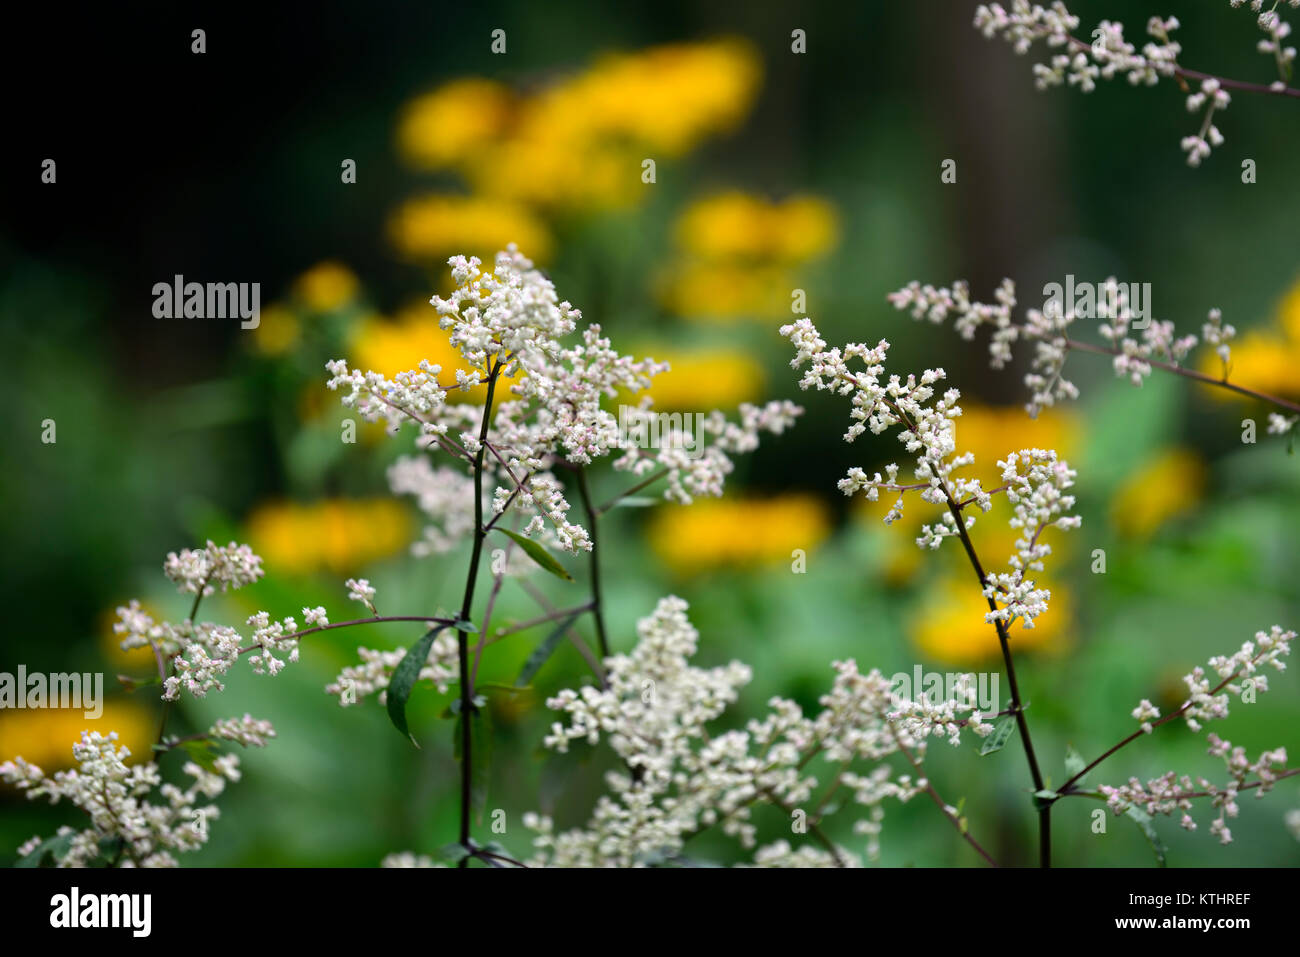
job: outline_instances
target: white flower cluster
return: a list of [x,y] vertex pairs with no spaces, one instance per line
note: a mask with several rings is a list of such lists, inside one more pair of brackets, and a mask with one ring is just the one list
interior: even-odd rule
[[[439,384],[440,368],[424,361],[418,371],[405,372],[390,380],[376,372],[351,371],[341,359],[328,363],[330,389],[350,388],[342,402],[370,421],[385,420],[393,433],[408,419],[420,423],[419,447],[439,446],[464,462],[479,454],[484,414],[491,416],[483,471],[498,484],[490,501],[494,515],[508,510],[530,515],[523,534],[539,536],[549,522],[559,546],[571,552],[592,548],[587,530],[569,520],[570,504],[551,468],[559,461],[585,466],[619,448],[619,420],[602,404],[621,395],[645,394],[666,364],[620,356],[596,324],[582,329],[581,342],[566,347],[560,340],[575,331],[580,312],[557,299],[552,282],[513,246],[498,254],[492,274],[481,272],[478,259],[457,256],[449,260],[457,287],[448,299],[432,298],[443,327],[474,373],[459,372],[456,386]],[[688,456],[677,442],[656,450],[625,449],[614,467],[643,475],[658,466],[667,471],[666,498],[687,503],[696,495],[720,495],[734,455],[755,449],[760,431],[779,433],[802,411],[789,403],[773,403],[765,407],[742,406],[739,423],[728,422],[718,411],[706,417],[703,429],[709,445]],[[424,469],[406,462],[396,465],[389,478],[397,492],[415,494],[433,521],[421,550],[443,552],[473,528],[473,478],[446,470]],[[448,388],[470,388],[495,374],[515,376],[510,392],[490,410],[445,402]]]
[[420,557],[443,554],[452,550],[474,530],[474,489],[472,476],[449,466],[434,468],[426,456],[401,456],[387,471],[390,489],[395,495],[413,495],[420,510],[431,521],[424,529],[423,539],[412,545],[412,553]]
[[254,554],[249,546],[232,542],[225,546],[218,546],[209,540],[203,549],[184,549],[179,553],[169,553],[164,564],[164,571],[168,578],[177,584],[181,593],[213,595],[218,585],[223,592],[230,588],[237,588],[257,581],[263,574],[260,557]]
[[[1125,40],[1123,23],[1104,20],[1093,30],[1091,45],[1072,35],[1081,22],[1059,0],[1047,8],[1024,0],[1014,0],[1009,10],[997,3],[978,6],[973,23],[989,40],[1000,35],[1022,56],[1041,40],[1051,49],[1065,49],[1052,55],[1048,63],[1035,63],[1033,71],[1039,90],[1067,84],[1087,93],[1095,90],[1098,77],[1109,80],[1124,74],[1131,85],[1154,85],[1163,77],[1172,77],[1180,72],[1181,45],[1170,36],[1180,25],[1177,18],[1150,17],[1145,28],[1150,38],[1139,53],[1135,45]],[[1181,145],[1190,166],[1197,167],[1224,138],[1212,121],[1214,113],[1227,108],[1231,98],[1217,78],[1203,77],[1199,91],[1190,93],[1185,103],[1189,112],[1205,111],[1199,132],[1183,138]],[[1271,10],[1260,15],[1259,24],[1268,36],[1258,44],[1259,51],[1275,56],[1280,76],[1288,77],[1296,48],[1281,45],[1291,29]],[[1276,93],[1286,88],[1280,80],[1270,88]],[[1260,11],[1262,0],[1251,0],[1252,9]],[[1286,0],[1293,7],[1300,6],[1300,0]],[[1244,0],[1230,0],[1232,6],[1239,6]]]
[[1253,789],[1257,799],[1270,791],[1287,761],[1286,749],[1280,748],[1263,752],[1253,763],[1247,756],[1245,749],[1210,733],[1207,737],[1209,754],[1223,759],[1231,780],[1220,787],[1204,777],[1178,776],[1172,771],[1144,783],[1135,777],[1119,787],[1103,785],[1099,790],[1114,813],[1119,816],[1135,805],[1149,815],[1181,813],[1180,825],[1191,832],[1198,826],[1190,813],[1193,797],[1210,797],[1212,806],[1219,809],[1219,816],[1210,824],[1210,832],[1223,844],[1231,843],[1232,837],[1226,818],[1236,818],[1239,813],[1238,796],[1243,789]]
[[[799,384],[802,389],[814,388],[852,397],[851,424],[843,439],[850,443],[867,430],[877,435],[896,425],[903,425],[898,437],[908,452],[916,456],[914,472],[919,484],[901,487],[897,482],[898,465],[888,465],[885,479],[854,467],[838,485],[847,496],[863,490],[869,500],[878,500],[880,490],[898,491],[899,498],[884,520],[889,524],[902,516],[903,492],[918,489],[924,501],[945,504],[950,494],[959,498],[974,497],[985,511],[991,505],[978,480],[952,479],[953,470],[973,463],[973,454],[955,455],[953,419],[961,414],[958,390],[950,389],[936,399],[933,385],[946,377],[943,369],[926,369],[919,381],[911,374],[905,382],[892,374],[884,384],[880,381],[889,344],[883,339],[874,348],[851,342],[843,348],[828,348],[810,319],[804,318],[779,330],[795,346],[796,354],[790,365],[796,369],[808,364]],[[936,547],[939,538],[956,533],[951,514],[944,514],[944,527],[926,527],[922,547]],[[854,358],[862,360],[866,368],[851,372],[848,363]]]
[[1073,486],[1076,473],[1051,450],[1027,449],[998,462],[1008,498],[1014,505],[1014,514],[1008,524],[1022,533],[1015,543],[1016,553],[1008,559],[1012,572],[988,575],[984,592],[985,597],[994,599],[1000,607],[985,616],[986,621],[1002,620],[1008,627],[1019,618],[1026,629],[1034,627],[1033,619],[1047,610],[1050,591],[1036,587],[1034,580],[1025,577],[1026,572],[1044,570],[1043,559],[1051,553],[1051,546],[1040,539],[1047,528],[1074,529],[1080,526],[1082,518],[1063,514],[1073,507],[1076,499],[1065,491]]
[[1238,678],[1247,679],[1255,692],[1268,691],[1267,675],[1261,669],[1271,667],[1280,672],[1286,670],[1286,663],[1282,659],[1290,654],[1290,643],[1296,639],[1295,631],[1284,631],[1279,625],[1273,625],[1269,632],[1258,631],[1252,641],[1245,641],[1237,652],[1230,656],[1215,656],[1208,661],[1208,668],[1219,676],[1220,682],[1213,688],[1205,670],[1198,666],[1183,679],[1190,693],[1183,716],[1191,730],[1200,731],[1202,722],[1228,717],[1229,695],[1241,695],[1244,687],[1236,682]]
[[[386,691],[395,669],[405,656],[407,649],[403,648],[387,651],[358,647],[357,652],[361,661],[359,665],[345,667],[333,683],[325,688],[326,693],[339,697],[341,706],[345,707],[356,704],[369,695],[378,693],[380,704],[386,702]],[[433,641],[427,660],[417,679],[431,681],[440,694],[445,693],[458,676],[458,646],[455,632],[443,630]]]
[[[758,446],[761,433],[779,435],[792,426],[804,410],[788,400],[777,400],[758,406],[743,402],[738,408],[739,422],[730,422],[720,411],[714,410],[703,417],[699,424],[699,434],[689,438],[703,446],[694,452],[687,452],[690,444],[677,428],[661,428],[659,448],[643,449],[635,446],[624,448],[621,456],[612,463],[615,469],[628,471],[643,477],[658,468],[667,471],[664,498],[685,505],[691,504],[696,497],[721,497],[725,479],[735,468],[731,456],[753,452]],[[648,403],[643,403],[641,409],[649,409]]]
[[[942,369],[925,370],[919,381],[911,374],[904,383],[896,374],[881,382],[889,342],[882,339],[874,349],[852,342],[842,350],[827,347],[809,318],[781,327],[781,333],[795,345],[794,369],[808,365],[799,384],[852,397],[852,424],[843,438],[850,443],[866,429],[877,435],[896,425],[902,426],[898,437],[908,452],[916,456],[916,484],[898,485],[898,465],[888,464],[885,477],[853,467],[838,486],[848,496],[862,490],[869,500],[876,500],[883,489],[900,493],[884,520],[888,525],[901,516],[905,492],[917,490],[924,501],[948,506],[937,524],[923,526],[917,545],[936,550],[945,538],[956,536],[975,525],[975,514],[957,517],[962,507],[973,504],[986,513],[992,506],[992,493],[1004,490],[1015,507],[1010,527],[1021,530],[1009,572],[986,576],[985,593],[1002,606],[986,615],[986,621],[1022,622],[1023,627],[1032,628],[1034,618],[1046,611],[1050,593],[1025,577],[1026,571],[1042,571],[1042,559],[1052,551],[1039,537],[1047,527],[1077,528],[1082,519],[1064,514],[1075,502],[1067,492],[1076,474],[1050,450],[1022,450],[999,462],[1004,485],[998,490],[984,490],[979,480],[954,476],[955,470],[974,464],[973,453],[956,454],[954,420],[961,415],[958,390],[950,389],[937,399],[932,385],[945,377]],[[910,306],[916,315],[928,315],[936,322],[955,312],[959,326],[968,337],[985,321],[1006,329],[1015,289],[1005,283],[995,307],[970,302],[963,283],[950,290],[913,285],[895,295],[900,308]],[[860,358],[867,368],[852,371],[847,362]],[[1003,338],[1003,348],[1015,337]]]
[[[1062,374],[1071,345],[1068,331],[1076,318],[1073,305],[1049,298],[1042,309],[1027,309],[1023,323],[1012,322],[1009,311],[1016,305],[1014,282],[1005,278],[996,293],[996,306],[970,300],[967,283],[958,280],[951,289],[913,282],[886,297],[897,309],[908,311],[914,319],[940,324],[951,316],[961,337],[972,341],[977,329],[988,324],[993,330],[989,348],[991,368],[1002,369],[1012,358],[1011,343],[1021,339],[1035,343],[1035,353],[1030,371],[1023,380],[1033,395],[1025,407],[1031,416],[1062,401],[1078,399],[1079,389]],[[1178,366],[1199,342],[1195,335],[1177,336],[1172,321],[1147,321],[1139,340],[1131,335],[1134,315],[1126,286],[1110,276],[1098,286],[1090,306],[1102,321],[1099,331],[1111,346],[1114,373],[1139,387],[1152,370],[1152,360]],[[1212,309],[1202,327],[1202,339],[1213,346],[1227,367],[1235,327],[1223,323],[1219,309]]]
[[[179,633],[181,648],[171,657],[175,672],[163,682],[163,699],[177,701],[183,688],[198,699],[204,697],[210,689],[225,690],[221,679],[234,665],[242,654],[256,650],[248,662],[256,674],[278,675],[287,662],[297,662],[299,655],[296,619],[291,616],[274,622],[266,611],[259,611],[248,618],[246,623],[254,628],[251,645],[244,646],[242,635],[232,627],[206,623],[194,624],[189,634]],[[312,622],[319,621],[319,614],[323,609],[306,610]],[[277,653],[285,655],[284,659],[276,657]]]
[[901,696],[896,697],[896,707],[887,715],[910,739],[923,740],[928,736],[945,736],[951,745],[958,746],[961,742],[961,732],[965,729],[980,737],[988,736],[994,726],[982,720],[985,716],[980,712],[974,674],[963,674],[958,677],[953,686],[953,697],[940,701],[931,701],[928,695],[922,694],[915,701]]
[[[1274,57],[1280,76],[1284,78],[1289,76],[1297,54],[1295,46],[1283,46],[1284,40],[1291,35],[1291,27],[1289,23],[1282,21],[1276,10],[1281,0],[1274,0],[1270,9],[1264,11],[1264,0],[1249,0],[1249,8],[1258,14],[1257,24],[1267,37],[1257,43],[1257,52]],[[1246,0],[1229,0],[1231,7],[1236,8],[1246,5]],[[1284,0],[1292,8],[1300,8],[1300,0]]]
[[1224,141],[1222,134],[1212,122],[1214,112],[1226,109],[1232,99],[1217,78],[1207,78],[1202,81],[1200,91],[1188,95],[1186,105],[1189,112],[1198,112],[1204,108],[1205,112],[1200,132],[1183,138],[1180,143],[1182,150],[1188,154],[1187,159],[1188,164],[1193,167],[1199,166],[1202,160],[1210,155],[1212,147],[1221,145]]
[[1269,413],[1267,432],[1270,434],[1275,434],[1280,435],[1289,433],[1300,419],[1300,415],[1287,416],[1277,413]]
[[348,591],[348,599],[365,605],[373,614],[377,614],[374,602],[376,595],[376,590],[367,579],[350,579],[346,580],[345,587]]
[[[240,780],[237,755],[225,754],[215,758],[210,771],[191,760],[182,770],[194,780],[186,789],[162,781],[156,762],[128,766],[129,748],[116,746],[117,734],[84,731],[72,750],[79,767],[47,777],[42,770],[19,757],[0,765],[0,779],[26,792],[29,798],[48,797],[52,804],[65,799],[90,816],[90,826],[79,831],[64,825],[53,839],[61,845],[57,858],[58,867],[82,867],[106,861],[109,865],[152,867],[177,866],[175,854],[196,850],[208,841],[208,822],[219,818],[219,807],[202,799],[216,798],[228,782]],[[275,734],[269,723],[246,718],[217,723],[207,735],[259,746]],[[42,843],[36,838],[24,845],[19,854],[30,854]],[[164,803],[157,804],[144,800],[156,789]]]
[[268,739],[275,737],[276,733],[270,721],[256,719],[247,713],[241,718],[219,719],[208,732],[209,737],[232,741],[243,746],[265,747]]
[[[1232,840],[1225,818],[1238,816],[1237,795],[1248,787],[1256,790],[1257,797],[1269,791],[1288,761],[1284,747],[1264,752],[1252,763],[1241,746],[1235,748],[1212,732],[1207,735],[1208,753],[1223,759],[1232,780],[1221,788],[1203,777],[1179,776],[1173,770],[1144,784],[1137,777],[1118,787],[1103,785],[1098,789],[1116,815],[1136,805],[1150,815],[1182,812],[1180,823],[1185,829],[1196,830],[1196,824],[1189,813],[1194,798],[1208,796],[1221,814],[1211,825],[1211,832],[1225,845]],[[1205,669],[1198,666],[1184,678],[1191,695],[1179,710],[1191,730],[1200,731],[1206,721],[1228,717],[1229,695],[1242,696],[1246,686],[1237,679],[1245,679],[1256,692],[1268,691],[1267,677],[1261,670],[1268,666],[1282,672],[1296,634],[1275,625],[1268,632],[1260,631],[1232,655],[1211,657],[1207,666],[1221,679],[1213,687]],[[1145,733],[1150,733],[1161,712],[1145,698],[1131,714]],[[1253,774],[1255,782],[1247,784]]]
[[403,851],[390,854],[383,858],[380,867],[385,868],[435,868],[444,867],[445,865],[434,862],[432,858],[426,855],[417,855],[409,851]]
[[[885,799],[909,800],[928,784],[896,771],[883,760],[904,750],[919,765],[930,734],[951,734],[962,726],[987,734],[977,717],[966,722],[955,717],[971,710],[964,698],[930,707],[894,697],[890,682],[875,670],[862,675],[853,661],[834,662],[835,680],[816,718],[807,718],[795,702],[773,697],[767,715],[742,729],[710,734],[705,727],[721,715],[750,677],[750,668],[736,662],[708,670],[690,665],[699,637],[687,618],[685,601],[669,596],[638,627],[639,640],[632,653],[607,659],[606,686],[563,691],[547,702],[568,720],[555,723],[544,744],[561,753],[578,739],[595,745],[604,736],[627,770],[606,775],[611,794],[600,797],[587,826],[557,834],[549,816],[526,814],[524,825],[535,832],[533,866],[640,866],[680,856],[687,839],[714,825],[754,852],[754,866],[854,866],[858,857],[840,846],[791,848],[787,840],[756,848],[756,828],[750,821],[751,806],[765,802],[795,817],[819,783],[804,768],[815,755],[841,766],[838,781],[868,813],[854,828],[868,838],[868,859],[876,855]],[[862,774],[850,768],[857,760],[871,765]]]

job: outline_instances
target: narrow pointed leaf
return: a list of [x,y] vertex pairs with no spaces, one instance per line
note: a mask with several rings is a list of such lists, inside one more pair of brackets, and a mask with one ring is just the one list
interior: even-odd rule
[[497,530],[514,540],[534,562],[547,571],[556,576],[568,581],[573,581],[572,577],[556,559],[539,543],[515,532],[497,527]]
[[432,644],[439,632],[448,626],[438,625],[420,638],[405,655],[394,671],[387,690],[386,705],[390,719],[397,730],[409,738],[415,746],[419,746],[409,731],[406,718],[406,706],[412,691],[422,669],[427,662]]
[[541,668],[558,647],[570,627],[582,612],[576,612],[560,622],[527,659],[516,680],[516,686],[521,688],[530,684]]

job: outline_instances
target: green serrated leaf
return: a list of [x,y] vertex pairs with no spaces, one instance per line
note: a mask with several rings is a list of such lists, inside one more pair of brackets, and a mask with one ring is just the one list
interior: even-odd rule
[[406,719],[406,704],[422,669],[427,662],[430,649],[438,633],[448,626],[440,624],[430,630],[418,640],[406,654],[392,674],[386,696],[386,706],[391,722],[403,734],[418,748],[418,744],[409,730]]
[[480,630],[471,621],[461,619],[455,622],[451,627],[458,631],[470,634],[476,634]]
[[979,751],[981,756],[996,752],[1004,748],[1011,738],[1015,730],[1016,725],[1014,715],[1005,715],[996,722],[993,730],[984,738]]
[[501,532],[514,540],[535,563],[550,573],[567,581],[573,581],[572,577],[554,557],[539,543],[512,531],[496,526],[496,530]]
[[1124,816],[1134,821],[1142,832],[1151,846],[1157,862],[1157,866],[1162,868],[1166,866],[1167,849],[1154,826],[1150,815],[1136,807],[1129,807],[1125,812]]
[[541,668],[558,647],[571,625],[583,612],[579,611],[572,614],[560,622],[553,630],[537,647],[526,661],[517,678],[515,684],[517,688],[523,688],[530,684]]
[[[1080,774],[1086,767],[1086,761],[1073,745],[1067,745],[1065,760],[1065,766],[1068,778],[1072,778],[1076,775]],[[1081,783],[1082,779],[1075,783]]]

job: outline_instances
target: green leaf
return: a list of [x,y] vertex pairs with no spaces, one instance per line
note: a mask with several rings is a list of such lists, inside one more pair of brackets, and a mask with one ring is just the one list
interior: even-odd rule
[[36,868],[44,866],[44,860],[48,857],[57,863],[70,851],[73,840],[76,836],[76,832],[70,831],[64,834],[45,839],[26,855],[20,858],[14,866],[18,868]]
[[544,639],[527,659],[516,680],[515,684],[517,688],[522,688],[530,684],[541,668],[558,647],[572,623],[584,612],[579,611],[572,614],[560,622],[548,636]]
[[221,753],[210,739],[203,738],[180,742],[177,746],[183,749],[192,760],[210,773],[219,773],[216,767],[215,760]]
[[456,865],[462,860],[470,855],[470,850],[463,845],[458,843],[450,843],[439,849],[433,856],[437,859],[449,865]]
[[118,674],[117,679],[126,693],[131,693],[142,688],[157,685],[161,685],[162,679],[157,675],[145,678],[136,678],[128,675]]
[[1015,731],[1016,723],[1013,715],[1005,715],[996,722],[993,730],[984,738],[979,751],[981,756],[996,752],[1005,747]]
[[1166,866],[1167,849],[1154,826],[1150,815],[1136,807],[1129,807],[1124,816],[1134,821],[1142,832],[1151,846],[1157,862],[1157,866],[1162,868]]
[[470,634],[476,634],[480,630],[471,622],[463,619],[455,622],[451,627],[458,631]]
[[540,544],[517,533],[497,526],[496,529],[514,540],[535,563],[550,573],[567,581],[573,581],[572,577],[554,557]]
[[392,674],[387,692],[386,705],[389,716],[394,726],[418,748],[418,744],[409,730],[406,719],[406,704],[422,669],[427,662],[432,643],[440,631],[448,626],[440,624],[431,629],[414,644],[404,657]]
[[[1065,760],[1065,766],[1068,778],[1072,778],[1076,775],[1080,774],[1086,767],[1086,761],[1073,745],[1067,745]],[[1083,779],[1080,779],[1076,784],[1081,783]]]

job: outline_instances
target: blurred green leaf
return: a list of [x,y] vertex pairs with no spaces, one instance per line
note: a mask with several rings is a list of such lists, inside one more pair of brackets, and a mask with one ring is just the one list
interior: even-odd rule
[[1167,849],[1154,826],[1150,815],[1136,807],[1131,807],[1125,812],[1125,816],[1134,821],[1142,832],[1152,847],[1158,866],[1164,868],[1166,864]]
[[523,688],[529,684],[558,647],[571,625],[584,612],[578,611],[563,619],[532,653],[526,661],[517,678],[515,684],[517,688]]

